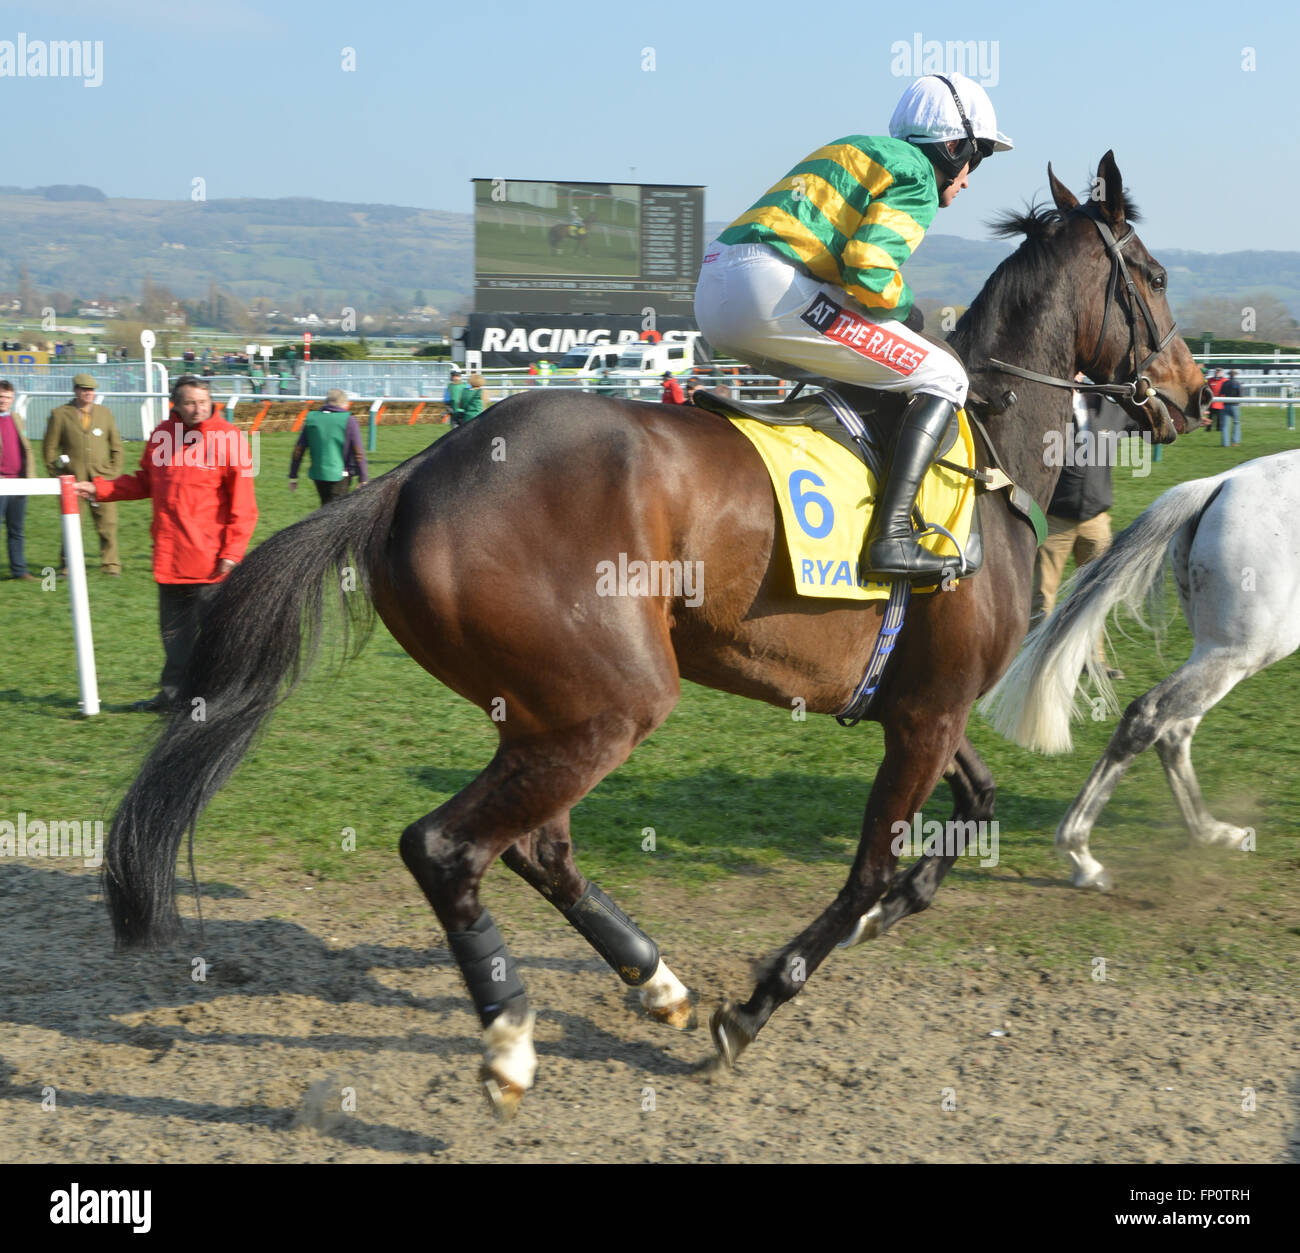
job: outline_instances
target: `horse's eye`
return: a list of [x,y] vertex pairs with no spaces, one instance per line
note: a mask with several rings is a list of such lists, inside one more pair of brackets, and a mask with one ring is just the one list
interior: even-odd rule
[[1157,291],[1163,291],[1166,286],[1166,275],[1162,274],[1156,274],[1151,281],[1151,289]]

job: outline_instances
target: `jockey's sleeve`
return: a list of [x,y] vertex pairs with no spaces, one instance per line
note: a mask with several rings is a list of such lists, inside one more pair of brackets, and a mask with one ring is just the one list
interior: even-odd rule
[[847,242],[841,257],[842,282],[847,292],[867,308],[891,320],[905,318],[913,305],[913,293],[901,276],[900,269],[922,239],[938,208],[937,188],[929,161],[922,156],[920,162],[892,171],[894,179],[869,206],[855,235]]

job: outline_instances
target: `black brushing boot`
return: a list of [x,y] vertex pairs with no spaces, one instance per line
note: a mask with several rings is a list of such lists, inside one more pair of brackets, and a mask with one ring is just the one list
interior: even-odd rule
[[911,583],[932,584],[941,582],[946,573],[956,573],[961,561],[955,556],[937,556],[919,545],[910,514],[923,479],[932,462],[945,431],[957,408],[954,404],[938,396],[918,392],[910,401],[904,413],[886,485],[878,494],[869,538],[864,555],[864,570],[879,578],[907,578]]

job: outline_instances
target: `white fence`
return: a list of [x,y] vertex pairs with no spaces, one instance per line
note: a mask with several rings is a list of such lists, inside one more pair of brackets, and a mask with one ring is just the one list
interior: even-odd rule
[[88,717],[97,715],[100,709],[89,605],[79,507],[73,488],[73,476],[65,475],[57,479],[25,478],[0,479],[0,495],[59,496],[60,502],[63,546],[69,592],[79,686],[81,711]]

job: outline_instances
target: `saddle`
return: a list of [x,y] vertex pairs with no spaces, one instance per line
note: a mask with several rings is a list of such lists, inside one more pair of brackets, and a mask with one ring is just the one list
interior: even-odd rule
[[[831,438],[857,456],[879,480],[887,469],[899,420],[908,400],[908,395],[837,384],[834,390],[828,389],[811,396],[775,403],[746,403],[700,389],[693,396],[694,405],[722,416],[736,415],[773,425],[805,425]],[[958,437],[958,423],[954,415],[941,441],[937,457],[947,456]],[[857,437],[838,414],[843,408],[835,404],[836,398],[844,403],[860,421],[864,433]]]
[[[815,395],[772,404],[746,403],[699,389],[692,398],[695,406],[723,417],[738,416],[777,426],[807,426],[830,438],[854,454],[870,470],[877,483],[882,483],[888,470],[901,415],[909,399],[907,395],[839,384],[833,389],[826,387]],[[967,575],[976,572],[983,564],[982,532],[977,508],[965,551]],[[934,460],[942,463],[960,438],[957,416],[953,416],[942,438]],[[912,517],[919,530],[926,526],[926,521],[915,508]]]

